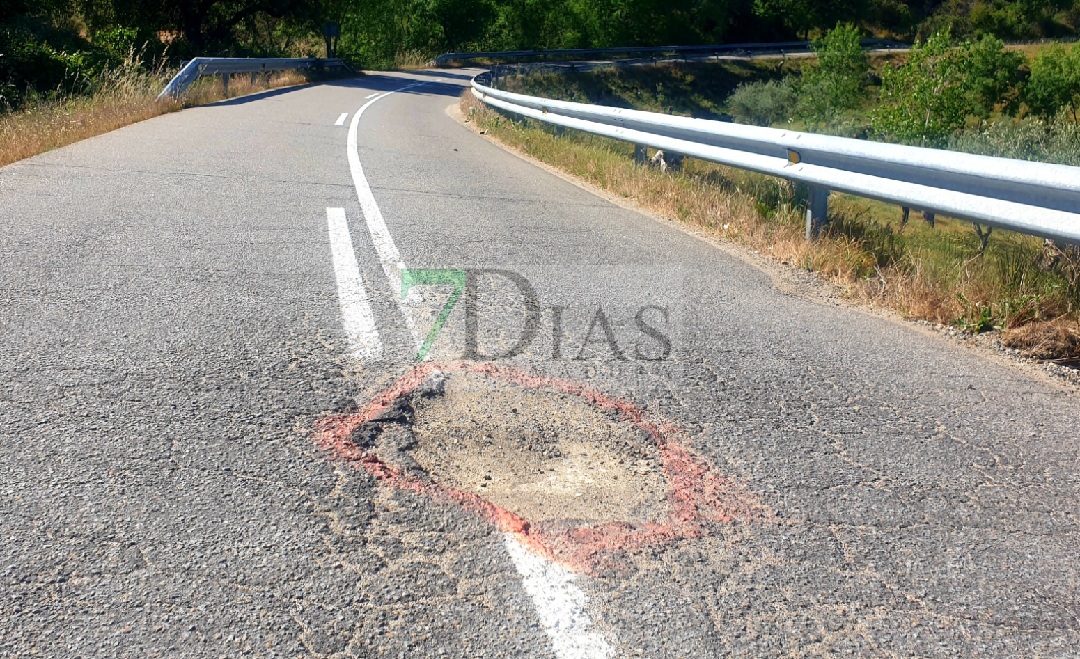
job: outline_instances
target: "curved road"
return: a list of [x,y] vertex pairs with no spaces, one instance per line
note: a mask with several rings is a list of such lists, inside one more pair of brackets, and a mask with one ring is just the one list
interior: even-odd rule
[[[0,623],[2,656],[357,656],[366,657],[1075,656],[1080,643],[1080,405],[1075,395],[898,323],[784,294],[761,272],[678,229],[608,203],[490,144],[447,114],[468,81],[468,71],[378,75],[258,95],[167,115],[0,169]],[[415,359],[448,298],[460,294],[417,371]]]

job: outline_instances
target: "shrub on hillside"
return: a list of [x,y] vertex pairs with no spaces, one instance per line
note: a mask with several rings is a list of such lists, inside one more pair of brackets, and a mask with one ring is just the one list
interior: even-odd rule
[[934,33],[926,42],[916,43],[912,48],[907,62],[899,67],[889,67],[883,70],[879,106],[871,113],[873,130],[886,137],[902,141],[927,143],[937,141],[964,126],[968,108],[964,91],[959,83],[960,78],[956,58],[952,56],[950,39],[947,32]]
[[793,116],[797,102],[797,96],[789,78],[778,80],[748,82],[739,85],[728,98],[726,102],[728,113],[740,123],[767,126],[780,122],[789,121]]
[[944,0],[933,11],[933,15],[925,20],[920,28],[920,34],[927,35],[936,31],[949,30],[956,35],[964,37],[989,34],[1008,40],[1063,36],[1074,32],[1070,27],[1058,22],[1057,15],[1073,7],[1073,0]]
[[89,83],[111,64],[118,64],[119,60],[99,49],[94,48],[81,39],[50,27],[27,21],[10,24],[0,24],[0,110],[19,108],[28,97],[44,94],[86,91]]
[[949,139],[948,148],[955,150],[985,155],[1080,166],[1080,126],[1067,114],[1062,114],[1052,120],[1030,119],[1019,120],[1006,117],[986,124],[980,129],[960,132]]
[[114,26],[100,31],[93,35],[92,42],[93,46],[105,52],[115,60],[122,61],[136,57],[148,63],[157,64],[165,54],[165,46],[153,32],[145,28],[140,28],[120,26]]

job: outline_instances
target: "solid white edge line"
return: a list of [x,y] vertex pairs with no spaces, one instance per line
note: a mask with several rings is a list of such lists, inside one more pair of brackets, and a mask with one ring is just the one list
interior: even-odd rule
[[344,126],[345,121],[348,117],[349,113],[345,112],[341,113],[335,123],[335,126]]
[[364,112],[373,104],[379,100],[394,93],[422,85],[427,83],[422,81],[409,84],[395,90],[379,94],[364,104],[354,113],[349,128],[347,140],[347,155],[354,184],[365,220],[380,263],[389,281],[393,298],[396,303],[417,347],[421,346],[421,338],[411,313],[403,306],[400,298],[401,290],[402,272],[405,267],[364,174],[358,152],[358,131],[359,121]]
[[555,656],[559,659],[608,659],[614,656],[615,651],[602,634],[591,629],[592,623],[586,610],[587,603],[585,593],[575,584],[576,575],[560,565],[550,562],[527,549],[509,534],[504,534],[506,547],[511,559],[522,578],[523,587],[532,600],[541,623],[551,642]]
[[343,325],[354,357],[363,360],[376,360],[382,357],[382,345],[368,296],[361,277],[344,208],[327,208],[327,219],[332,258],[337,282],[339,303]]

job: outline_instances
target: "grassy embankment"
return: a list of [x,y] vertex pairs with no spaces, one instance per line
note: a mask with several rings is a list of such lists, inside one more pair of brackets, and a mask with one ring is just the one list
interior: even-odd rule
[[[0,112],[0,166],[4,165],[184,107],[210,103],[225,99],[220,79],[208,77],[198,80],[180,100],[156,101],[157,97],[175,71],[147,71],[136,64],[104,71],[88,94],[70,94],[30,100],[22,109],[6,113]],[[267,89],[302,84],[311,79],[302,72],[286,72],[269,78],[261,77],[254,83],[246,76],[234,76],[230,83],[229,96],[234,97]]]
[[[512,120],[478,104],[469,93],[461,100],[465,116],[504,144],[661,215],[695,226],[717,237],[744,245],[784,264],[817,272],[843,286],[852,300],[893,309],[905,316],[957,327],[972,332],[1000,329],[1004,343],[1037,358],[1080,358],[1080,259],[1076,253],[1045,246],[1042,240],[1001,230],[994,231],[985,250],[972,224],[938,216],[933,228],[914,213],[905,225],[898,207],[839,194],[831,196],[831,224],[820,241],[804,241],[804,194],[779,180],[688,158],[680,173],[672,174],[634,164],[631,145],[570,131],[559,134],[534,122]],[[638,68],[624,71],[606,70],[571,76],[545,74],[509,83],[519,90],[540,95],[707,117],[724,112],[723,99],[742,81],[780,76],[782,67],[799,67],[799,60],[746,62]]]

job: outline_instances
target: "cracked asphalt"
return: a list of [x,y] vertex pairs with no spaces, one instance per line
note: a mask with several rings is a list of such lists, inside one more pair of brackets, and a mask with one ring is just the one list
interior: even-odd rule
[[[674,226],[609,203],[493,145],[451,116],[469,72],[384,74],[272,92],[166,115],[0,169],[0,656],[173,656],[556,657],[552,645],[495,526],[471,510],[393,486],[316,448],[312,430],[324,415],[355,411],[411,368],[416,347],[380,266],[353,187],[339,114],[356,111],[370,94],[424,79],[426,84],[378,100],[359,120],[359,158],[390,231],[409,268],[465,269],[477,274],[478,351],[500,364],[611,395],[679,428],[682,441],[716,472],[746,488],[769,514],[706,525],[699,534],[622,550],[576,581],[587,597],[589,617],[620,657],[822,656],[1075,657],[1080,653],[1080,403],[1075,393],[908,325],[783,292],[759,269]],[[342,327],[325,208],[345,208],[359,265],[388,356],[377,363],[352,360]],[[530,283],[538,310],[535,337],[518,356],[500,357],[525,328],[521,292],[493,270],[513,272]],[[470,337],[463,308],[454,309],[431,354],[435,363],[463,358]],[[429,288],[416,325],[427,328],[446,291]]]

